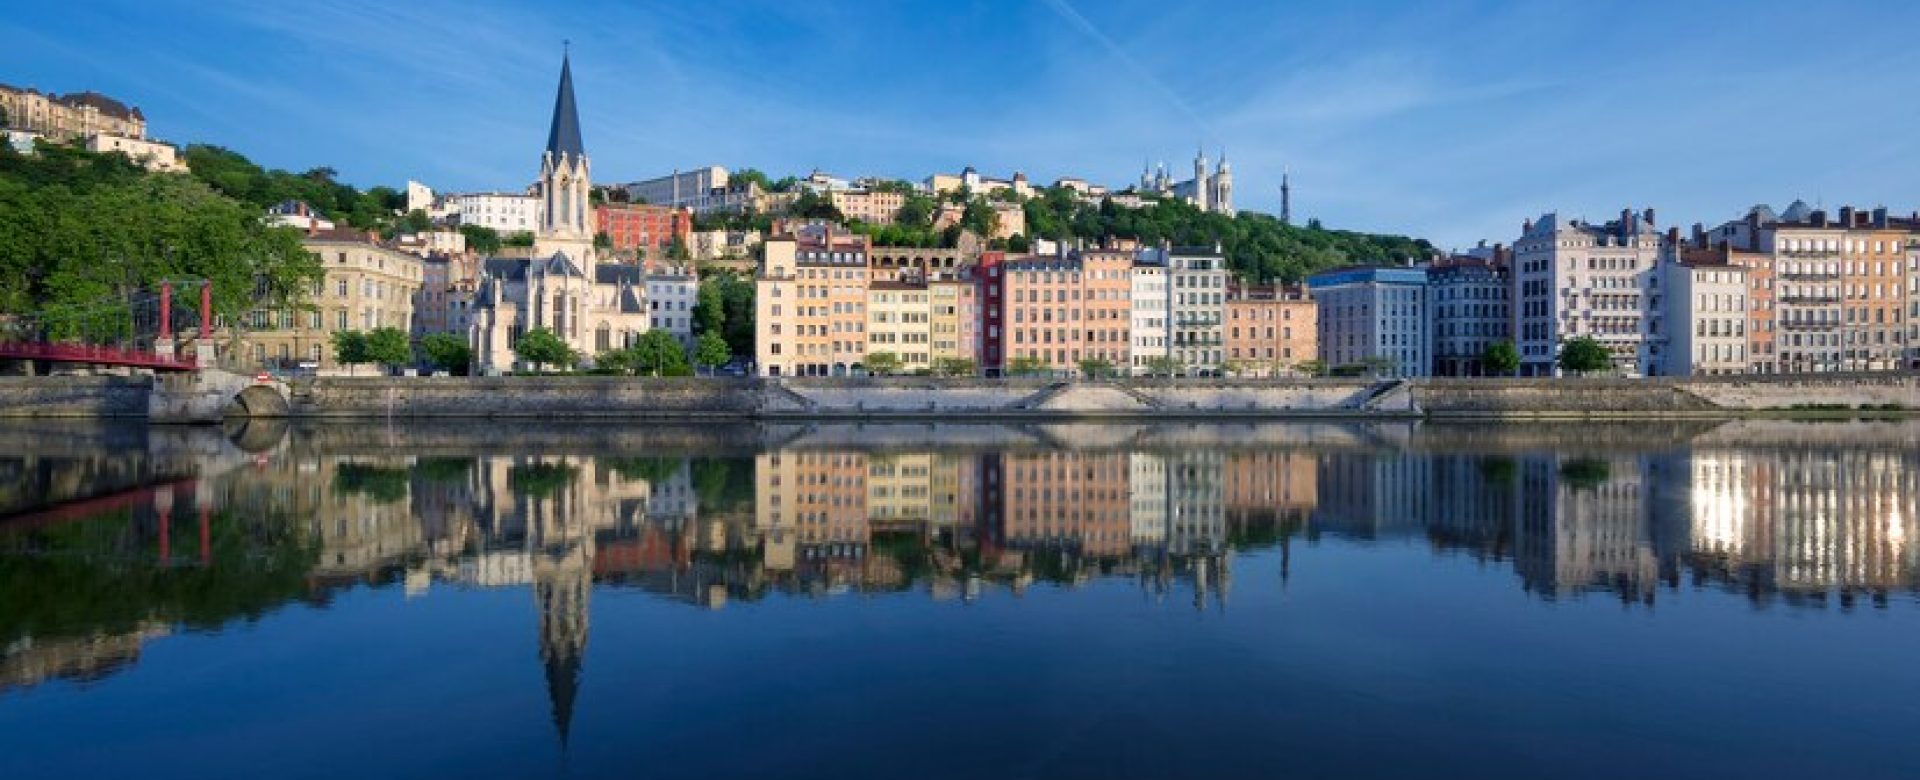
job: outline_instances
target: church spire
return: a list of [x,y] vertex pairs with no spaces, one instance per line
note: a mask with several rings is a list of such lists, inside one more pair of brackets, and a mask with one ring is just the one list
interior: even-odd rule
[[584,153],[570,69],[570,52],[563,54],[563,62],[546,151],[557,157],[565,154],[570,159],[579,159]]

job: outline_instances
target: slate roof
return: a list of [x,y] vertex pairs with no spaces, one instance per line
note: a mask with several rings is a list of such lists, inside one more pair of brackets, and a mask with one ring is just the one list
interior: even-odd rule
[[583,144],[571,76],[569,58],[563,55],[563,65],[546,148],[547,152],[557,157],[565,154],[570,159],[578,159],[584,155]]

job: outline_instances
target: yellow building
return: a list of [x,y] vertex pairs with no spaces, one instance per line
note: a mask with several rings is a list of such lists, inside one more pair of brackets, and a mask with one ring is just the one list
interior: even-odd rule
[[187,165],[178,158],[178,150],[170,144],[109,134],[98,134],[87,138],[86,149],[98,153],[108,152],[122,154],[150,171],[164,173],[183,173],[188,171]]
[[969,361],[979,367],[978,293],[976,284],[971,279],[935,280],[928,285],[931,307],[929,359],[937,368],[942,361]]
[[60,142],[89,138],[103,134],[132,139],[146,139],[146,121],[140,110],[97,92],[85,92],[60,95],[0,84],[0,108],[4,108],[10,128],[40,133]]
[[874,282],[869,285],[867,307],[867,353],[868,358],[879,353],[891,353],[899,359],[899,372],[910,373],[931,368],[930,344],[932,339],[930,293],[927,285],[908,282]]
[[324,371],[346,370],[336,360],[331,346],[333,333],[350,330],[369,331],[378,328],[396,328],[404,332],[411,332],[415,299],[423,284],[424,272],[421,258],[377,244],[370,235],[351,230],[311,232],[302,245],[320,260],[326,276],[302,309],[262,309],[248,313],[237,351],[228,358],[246,367],[315,368]]

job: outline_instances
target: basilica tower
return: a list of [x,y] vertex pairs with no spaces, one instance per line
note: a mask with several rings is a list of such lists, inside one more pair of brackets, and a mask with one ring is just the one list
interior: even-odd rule
[[1203,149],[1197,149],[1196,156],[1193,162],[1194,177],[1192,181],[1194,205],[1201,211],[1209,211],[1211,207],[1209,198],[1210,194],[1210,179],[1208,175],[1207,164]]
[[538,190],[541,214],[536,237],[536,252],[544,257],[561,251],[584,268],[591,263],[594,230],[591,222],[590,193],[590,163],[584,150],[570,70],[570,58],[563,54],[563,64],[546,147],[542,155]]
[[1235,214],[1233,203],[1233,182],[1231,169],[1225,152],[1222,148],[1218,161],[1215,175],[1212,181],[1212,210],[1231,216]]

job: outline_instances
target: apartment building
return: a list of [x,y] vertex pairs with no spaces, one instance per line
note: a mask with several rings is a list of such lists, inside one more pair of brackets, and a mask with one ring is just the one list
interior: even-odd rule
[[980,367],[980,313],[979,286],[969,275],[964,278],[931,280],[927,285],[930,298],[931,312],[929,358],[937,369],[944,361],[964,361],[972,364],[977,371]]
[[1656,373],[1665,376],[1742,374],[1750,371],[1747,269],[1714,256],[1691,253],[1681,258],[1662,263],[1664,319],[1669,332]]
[[1171,357],[1169,320],[1171,316],[1170,293],[1170,276],[1163,259],[1154,253],[1143,253],[1131,269],[1131,329],[1130,372],[1137,375],[1148,374]]
[[696,274],[689,268],[657,266],[642,273],[650,329],[669,331],[684,348],[690,349],[694,344],[692,316],[697,303],[698,281]]
[[1433,375],[1456,377],[1490,375],[1484,364],[1484,355],[1493,343],[1510,340],[1511,312],[1509,258],[1503,248],[1495,247],[1483,255],[1457,255],[1445,258],[1428,268],[1427,275],[1432,315]]
[[1226,291],[1229,277],[1225,256],[1217,245],[1213,247],[1159,247],[1139,252],[1139,263],[1164,266],[1167,277],[1167,320],[1168,355],[1185,374],[1217,371],[1226,359],[1224,332]]
[[495,230],[503,236],[515,233],[532,233],[539,225],[539,198],[522,193],[482,192],[450,195],[452,211],[461,225],[474,225]]
[[87,137],[85,146],[89,151],[99,153],[115,153],[123,155],[150,171],[164,173],[186,173],[189,167],[179,157],[179,150],[167,143],[104,133],[100,133]]
[[664,257],[665,251],[677,238],[684,246],[690,244],[692,213],[686,209],[642,204],[602,204],[593,208],[595,232],[607,236],[613,250],[644,250],[652,257]]
[[1225,307],[1226,321],[1225,327],[1226,363],[1240,374],[1260,377],[1286,375],[1301,363],[1317,359],[1317,306],[1303,287],[1259,287],[1230,287]]
[[421,258],[383,246],[374,235],[348,229],[311,232],[302,242],[305,249],[318,257],[326,276],[310,298],[308,308],[259,309],[246,314],[233,358],[243,365],[271,368],[303,367],[329,372],[346,368],[336,361],[332,344],[333,333],[350,330],[367,331],[379,328],[396,328],[404,332],[412,331],[416,300],[426,278]]
[[901,208],[906,202],[907,194],[901,191],[861,189],[828,189],[828,199],[846,218],[876,225],[889,225],[894,223]]
[[1402,377],[1426,376],[1432,367],[1427,272],[1424,268],[1362,266],[1331,270],[1309,277],[1308,286],[1317,307],[1317,346],[1320,358],[1330,370]]
[[1663,240],[1656,229],[1653,209],[1638,213],[1623,209],[1618,220],[1599,225],[1550,213],[1524,223],[1521,237],[1514,245],[1512,331],[1521,356],[1521,376],[1555,376],[1561,345],[1582,336],[1595,339],[1612,353],[1614,370],[1629,375],[1645,374],[1654,365],[1658,343],[1658,266]]
[[1885,208],[1867,210],[1843,207],[1834,215],[1797,200],[1780,213],[1763,204],[1750,209],[1744,217],[1708,231],[1696,226],[1691,255],[1705,249],[1722,251],[1731,263],[1749,268],[1749,355],[1755,371],[1795,372],[1892,370],[1910,365],[1913,342],[1913,225],[1920,223],[1891,217]]
[[932,366],[932,315],[931,292],[924,281],[874,281],[869,283],[867,293],[866,355],[870,357],[882,353],[891,353],[899,362],[899,370],[905,374],[930,370]]
[[90,91],[66,94],[42,93],[35,89],[0,84],[0,109],[4,109],[12,129],[38,133],[58,142],[88,139],[98,135],[118,136],[125,139],[144,140],[146,136],[146,120],[140,109],[100,93]]
[[829,231],[816,240],[787,236],[772,238],[764,242],[762,262],[756,277],[756,372],[763,376],[844,376],[863,369],[866,346],[868,279],[867,246],[860,236],[838,236]]
[[1024,358],[1038,369],[1067,373],[1080,371],[1082,361],[1105,361],[1114,371],[1129,365],[1129,324],[1132,317],[1132,270],[1134,253],[1131,249],[1103,248],[1075,251],[1064,257],[1024,257],[1010,259],[1004,262],[1005,302],[1001,319],[1009,334],[1006,344],[1006,363]]

